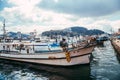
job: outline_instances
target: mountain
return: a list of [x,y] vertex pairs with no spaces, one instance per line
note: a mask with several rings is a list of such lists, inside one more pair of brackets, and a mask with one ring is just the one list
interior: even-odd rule
[[[8,32],[7,34],[8,36],[13,38],[16,39],[17,39],[18,35],[18,33],[14,32]],[[22,38],[28,38],[29,35],[21,33]]]
[[95,35],[104,34],[106,32],[96,29],[92,29],[94,30],[88,30],[87,35]]
[[74,32],[85,34],[86,34],[86,31],[88,31],[87,28],[75,26],[76,27],[71,27],[71,31]]
[[93,29],[89,30],[86,28],[77,26],[73,26],[75,27],[66,28],[62,30],[54,30],[46,31],[42,33],[42,36],[52,36],[56,35],[69,36],[83,35],[95,35],[104,34],[105,32],[97,29]]
[[[106,33],[100,30],[96,29],[94,29],[88,30],[87,28],[76,26],[73,27],[67,28],[60,30],[54,30],[46,31],[42,33],[42,36],[47,36],[55,38],[57,34],[58,35],[66,36],[70,36],[73,37],[71,36],[84,35],[98,35]],[[14,32],[9,32],[6,34],[10,37],[15,38],[13,39],[18,39],[18,33]],[[23,39],[27,39],[30,37],[28,36],[30,35],[26,34],[21,33]]]

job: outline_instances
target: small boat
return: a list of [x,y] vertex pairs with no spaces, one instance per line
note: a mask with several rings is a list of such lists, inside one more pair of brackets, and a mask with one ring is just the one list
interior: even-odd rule
[[97,45],[103,45],[104,43],[103,37],[98,37],[96,40]]
[[97,44],[100,45],[104,45],[104,42],[109,40],[109,37],[107,36],[102,36],[102,35],[96,38],[96,40]]

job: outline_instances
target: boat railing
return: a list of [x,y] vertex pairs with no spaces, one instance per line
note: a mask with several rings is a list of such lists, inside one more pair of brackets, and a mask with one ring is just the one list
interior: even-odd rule
[[[14,43],[3,43],[5,44],[1,43],[0,44],[1,48],[0,46],[0,52],[3,53],[13,53],[11,52],[16,53],[18,53],[25,54],[23,53],[28,54],[43,53],[48,53],[52,52],[50,53],[55,52],[63,52],[62,48],[60,47],[58,43],[49,43],[51,44],[46,43],[42,44],[38,43],[22,42],[16,43],[12,42]],[[85,48],[90,46],[91,44],[86,41],[81,41],[83,42],[80,42],[76,44],[72,43],[74,44],[69,44],[68,50],[70,51],[76,49],[80,49]]]

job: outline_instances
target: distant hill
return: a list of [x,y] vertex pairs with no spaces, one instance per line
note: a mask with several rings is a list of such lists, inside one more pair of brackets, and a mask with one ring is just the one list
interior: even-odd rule
[[83,35],[93,35],[104,34],[105,32],[97,29],[93,29],[89,30],[87,28],[76,26],[68,28],[61,30],[54,30],[46,31],[42,33],[42,36],[49,36],[53,35],[51,36],[56,35],[69,36]]
[[[17,39],[18,34],[15,32],[8,32],[7,34],[8,36],[13,38],[16,39]],[[21,33],[22,38],[28,38],[29,35]]]
[[[93,29],[89,30],[87,28],[76,26],[68,28],[67,28],[60,30],[52,30],[43,32],[42,35],[43,36],[56,37],[56,35],[66,36],[70,36],[73,37],[71,36],[82,35],[98,35],[106,33],[105,32],[97,29]],[[7,34],[8,36],[13,38],[16,39],[17,39],[18,34],[15,32],[8,32]],[[22,38],[26,39],[30,37],[28,36],[30,35],[21,33],[22,37]],[[0,36],[2,36],[1,34]]]

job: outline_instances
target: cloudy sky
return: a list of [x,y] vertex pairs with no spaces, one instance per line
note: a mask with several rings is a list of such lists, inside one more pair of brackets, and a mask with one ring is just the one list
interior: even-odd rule
[[103,30],[107,32],[111,32],[111,29],[115,31],[119,28],[120,28],[120,4],[119,6],[120,0],[0,0],[0,33],[2,30],[2,25],[4,18],[6,21],[6,29],[9,31],[20,31],[26,33],[28,33],[35,30],[35,28],[37,32],[40,33],[47,30],[51,30],[62,29],[67,28],[73,26],[81,26],[85,27],[89,29],[98,29]]

